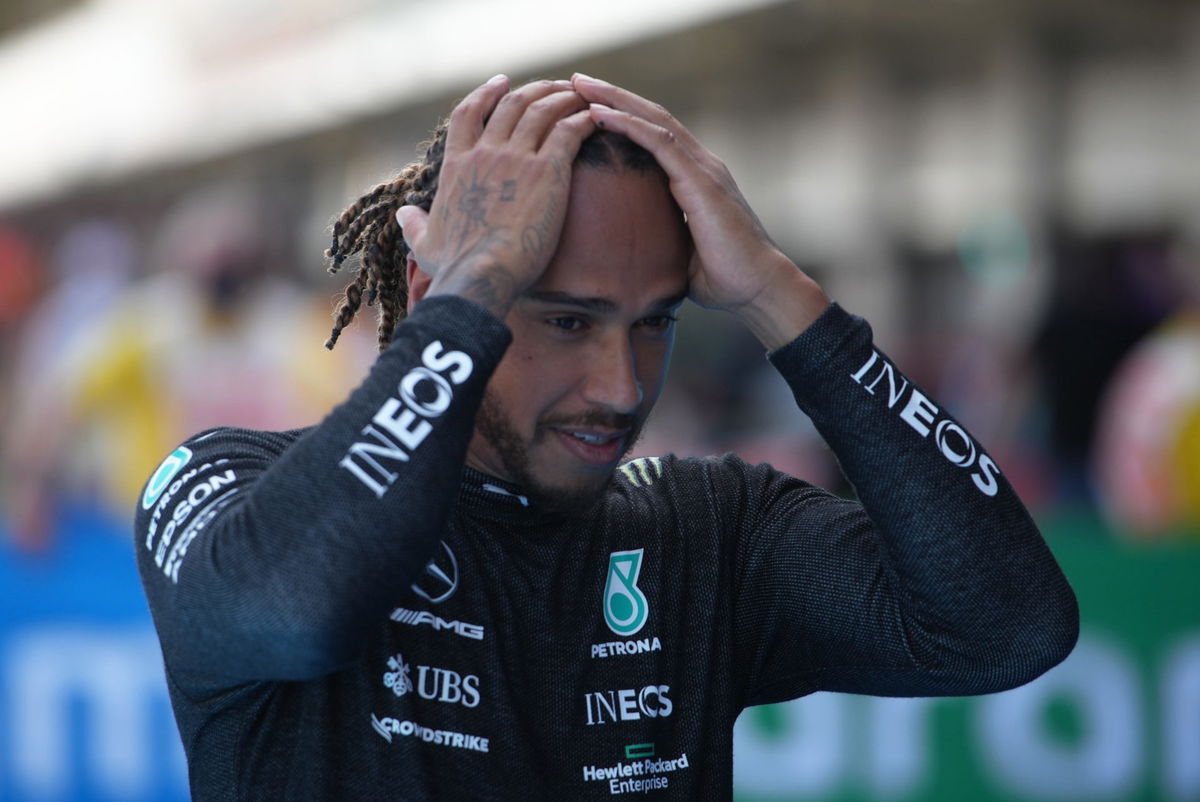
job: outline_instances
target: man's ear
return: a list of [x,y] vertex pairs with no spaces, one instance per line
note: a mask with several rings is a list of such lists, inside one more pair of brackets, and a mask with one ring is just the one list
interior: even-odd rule
[[407,312],[411,313],[415,305],[425,296],[433,278],[422,271],[411,253],[406,257],[406,278],[408,290]]
[[413,308],[427,293],[432,277],[421,270],[412,254],[412,243],[422,237],[429,214],[421,207],[405,205],[396,210],[395,216],[409,250],[406,260],[406,277],[408,292],[407,312],[411,313]]

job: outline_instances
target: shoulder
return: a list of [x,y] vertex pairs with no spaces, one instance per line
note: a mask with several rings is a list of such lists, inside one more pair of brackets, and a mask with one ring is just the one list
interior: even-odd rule
[[803,503],[834,498],[828,491],[777,469],[768,463],[750,464],[733,452],[701,457],[679,457],[672,454],[638,457],[622,464],[617,468],[615,486],[625,492],[641,492],[647,495],[668,495],[686,503],[688,499],[734,508],[769,506],[784,500]]
[[276,460],[309,430],[304,429],[276,432],[224,427],[219,427],[203,431],[187,439],[166,455],[144,485],[137,512],[140,517],[159,507],[171,497],[195,483],[210,483],[213,477],[239,473],[260,472]]
[[661,480],[671,483],[676,482],[700,481],[735,482],[749,480],[759,475],[770,474],[784,475],[768,464],[751,465],[734,453],[728,452],[722,455],[714,455],[702,457],[682,457],[671,454],[637,457],[619,465],[617,469],[617,480],[634,487],[647,487]]

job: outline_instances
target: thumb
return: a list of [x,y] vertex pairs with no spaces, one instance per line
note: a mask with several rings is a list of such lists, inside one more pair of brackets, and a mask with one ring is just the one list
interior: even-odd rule
[[428,219],[428,212],[419,206],[407,205],[398,208],[395,214],[397,222],[402,230],[403,236],[410,252],[415,252],[417,246],[424,235]]

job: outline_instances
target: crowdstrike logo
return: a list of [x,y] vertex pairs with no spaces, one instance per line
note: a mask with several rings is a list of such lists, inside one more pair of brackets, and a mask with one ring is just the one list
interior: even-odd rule
[[473,372],[473,359],[462,351],[447,351],[441,341],[437,340],[428,345],[421,353],[422,364],[411,369],[398,383],[397,395],[386,400],[361,433],[369,438],[353,443],[338,465],[349,472],[379,499],[400,476],[391,468],[407,460],[433,430],[430,420],[437,418],[449,408],[454,394],[453,387],[465,381]]
[[377,733],[388,742],[392,744],[394,734],[406,737],[414,737],[428,744],[450,747],[485,753],[489,752],[489,738],[481,736],[426,727],[409,720],[401,720],[389,717],[380,718],[372,712],[371,720],[372,726]]
[[645,549],[611,552],[608,573],[603,596],[603,611],[606,624],[617,635],[628,637],[640,631],[647,621],[649,609],[647,599],[637,585]]
[[907,399],[899,412],[899,417],[924,439],[932,433],[937,448],[943,457],[956,466],[967,470],[974,469],[970,476],[978,491],[988,496],[995,496],[999,489],[998,476],[1000,472],[993,460],[979,448],[964,429],[948,417],[937,420],[942,411],[935,405],[877,352],[873,351],[869,359],[850,378],[870,394],[875,395],[877,386],[886,378],[887,382],[886,406],[894,410],[907,395]]

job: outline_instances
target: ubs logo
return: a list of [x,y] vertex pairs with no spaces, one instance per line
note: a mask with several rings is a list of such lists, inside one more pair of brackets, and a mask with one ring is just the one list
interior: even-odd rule
[[441,541],[441,549],[426,566],[423,573],[411,587],[414,592],[433,604],[441,603],[451,597],[457,589],[459,582],[459,567],[454,553],[445,541]]

